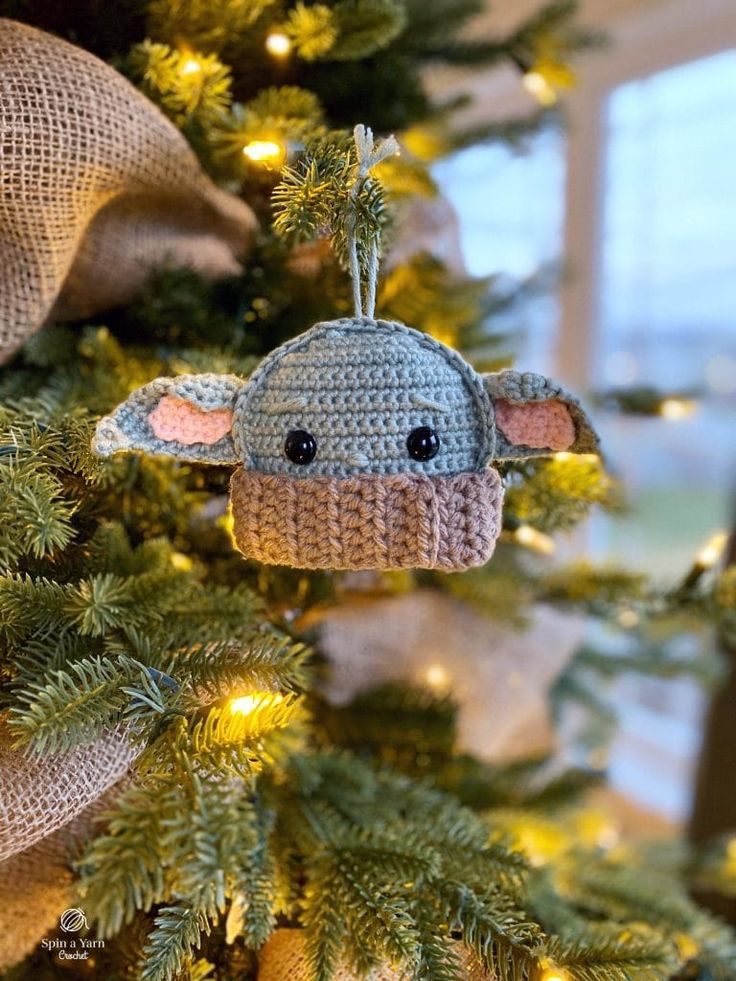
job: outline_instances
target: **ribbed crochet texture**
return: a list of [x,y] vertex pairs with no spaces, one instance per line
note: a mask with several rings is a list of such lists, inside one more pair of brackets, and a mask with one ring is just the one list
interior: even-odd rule
[[5,719],[0,717],[0,860],[22,851],[65,825],[101,796],[103,792],[122,777],[137,754],[136,749],[123,730],[113,730],[92,744],[79,746],[67,753],[38,755],[13,748],[13,736]]
[[340,479],[319,477],[302,480],[241,469],[235,472],[230,485],[235,542],[244,554],[258,561],[301,568],[347,570],[420,568],[456,571],[487,562],[492,553],[500,530],[503,490],[496,470],[445,477],[429,477],[413,474],[381,476],[362,475]]
[[81,317],[129,300],[143,284],[153,267],[165,264],[186,265],[214,278],[239,272],[238,258],[253,239],[257,223],[248,204],[216,188],[203,171],[184,137],[164,115],[118,72],[89,53],[47,33],[7,19],[0,19],[0,152],[3,164],[0,190],[0,363],[51,316],[60,319]]
[[[272,934],[260,954],[259,963],[258,981],[313,981],[314,973],[310,971],[306,953],[303,930],[282,928]],[[461,944],[455,943],[456,948],[463,970],[464,981],[494,981],[494,976],[481,966],[472,952]],[[410,975],[387,965],[372,971],[364,981],[407,981]],[[357,975],[342,964],[335,973],[333,981],[362,981]]]

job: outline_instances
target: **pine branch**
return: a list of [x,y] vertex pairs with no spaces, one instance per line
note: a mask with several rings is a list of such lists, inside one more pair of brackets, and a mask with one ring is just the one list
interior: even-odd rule
[[141,981],[167,981],[179,975],[186,964],[191,962],[192,953],[199,946],[202,933],[209,933],[209,924],[207,918],[202,913],[182,905],[163,907],[156,916],[153,929],[144,948],[144,957],[140,975]]
[[247,775],[260,767],[260,742],[266,734],[289,724],[296,717],[299,701],[293,695],[281,696],[264,694],[250,697],[247,710],[240,711],[237,702],[211,708],[204,719],[194,723],[191,733],[191,746],[200,766],[213,770],[230,770],[236,774]]
[[197,705],[244,693],[256,691],[290,693],[304,690],[307,683],[305,664],[310,652],[303,644],[295,644],[286,638],[268,637],[255,640],[246,646],[228,641],[199,646],[174,652],[165,663],[165,669],[176,676],[185,678]]
[[80,742],[91,742],[124,718],[132,724],[166,712],[162,692],[150,670],[138,662],[122,655],[113,660],[104,660],[98,656],[72,662],[68,671],[60,670],[46,674],[41,682],[30,682],[27,688],[17,690],[14,695],[20,704],[12,707],[9,722],[20,743],[30,745],[38,754],[68,751]]
[[106,832],[91,843],[81,864],[82,872],[81,894],[95,920],[99,934],[106,938],[118,932],[122,925],[131,921],[138,910],[145,910],[167,898],[167,873],[179,861],[188,823],[188,801],[174,777],[152,780],[148,785],[129,788],[118,797],[114,811],[107,815],[109,821]]

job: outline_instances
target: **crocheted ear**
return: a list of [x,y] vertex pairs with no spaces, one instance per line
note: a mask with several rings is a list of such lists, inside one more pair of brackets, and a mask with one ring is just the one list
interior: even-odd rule
[[201,374],[157,379],[132,393],[114,412],[99,421],[92,449],[101,456],[108,456],[118,452],[142,450],[155,454],[164,454],[191,461],[218,464],[236,463],[238,459],[232,436],[233,415],[236,399],[247,383],[233,375]]
[[578,453],[597,452],[598,439],[586,414],[576,399],[565,391],[555,382],[539,374],[505,371],[484,376],[484,382],[494,404],[497,435],[495,455],[497,459],[523,458],[563,451]]

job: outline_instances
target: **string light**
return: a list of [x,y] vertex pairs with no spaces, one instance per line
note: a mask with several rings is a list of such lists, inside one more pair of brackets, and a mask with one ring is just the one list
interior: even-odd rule
[[692,565],[677,591],[678,595],[686,595],[697,586],[703,574],[717,564],[722,556],[728,542],[729,536],[727,532],[719,531],[712,536],[699,550],[696,554]]
[[589,453],[577,454],[566,451],[558,451],[553,454],[553,458],[556,462],[565,463],[573,461],[577,463],[594,463],[600,460],[599,454],[593,453]]
[[554,540],[548,535],[539,531],[528,524],[520,524],[513,535],[520,544],[540,554],[549,555],[554,554],[556,546]]
[[181,76],[188,76],[200,73],[202,70],[202,66],[199,60],[192,56],[188,56],[181,64],[179,69]]
[[193,562],[191,558],[185,554],[180,552],[172,552],[170,559],[171,565],[178,571],[190,571],[193,567]]
[[244,146],[242,151],[245,157],[255,163],[261,164],[268,168],[274,168],[280,166],[284,161],[286,154],[286,150],[284,146],[274,140],[266,139],[252,140]]
[[271,707],[279,704],[283,702],[284,696],[280,694],[269,692],[257,692],[252,694],[236,697],[230,701],[228,707],[231,713],[245,715],[249,715],[258,709],[265,706]]
[[561,968],[550,966],[552,967],[545,968],[540,977],[540,981],[570,981],[568,973]]
[[265,44],[267,52],[276,58],[284,58],[290,53],[292,46],[291,40],[284,32],[274,31],[267,36]]
[[625,629],[632,629],[639,625],[640,621],[640,616],[637,611],[630,608],[622,609],[618,614],[617,619],[620,626]]
[[729,537],[727,532],[720,531],[713,535],[697,553],[695,559],[696,565],[704,569],[710,569],[719,561],[725,549]]
[[433,691],[438,692],[447,691],[450,686],[450,678],[448,673],[442,665],[436,663],[428,666],[424,676],[424,681]]
[[659,414],[664,418],[671,421],[676,421],[692,415],[696,408],[696,401],[675,397],[670,397],[663,400],[659,407]]
[[554,89],[540,72],[532,70],[527,70],[522,77],[522,82],[526,91],[534,97],[542,105],[548,107],[554,105],[557,101],[557,96]]

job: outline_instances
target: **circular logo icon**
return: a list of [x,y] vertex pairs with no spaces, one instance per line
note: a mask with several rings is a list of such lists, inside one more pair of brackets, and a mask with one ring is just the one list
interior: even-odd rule
[[78,908],[69,908],[64,911],[60,918],[60,928],[66,932],[79,932],[88,927],[86,916],[83,910]]

